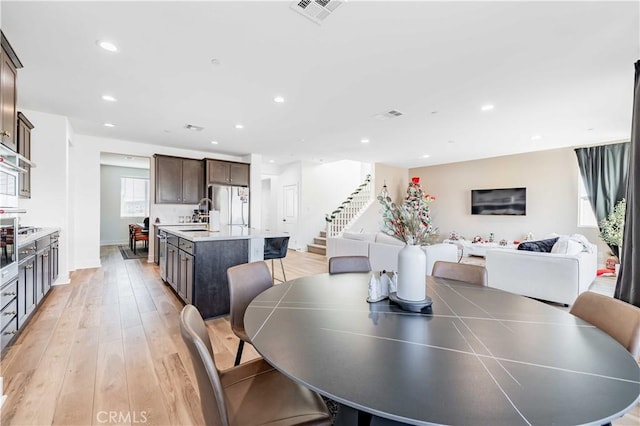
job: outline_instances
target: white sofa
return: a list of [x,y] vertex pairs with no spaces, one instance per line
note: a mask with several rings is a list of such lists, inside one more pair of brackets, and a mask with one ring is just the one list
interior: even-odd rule
[[496,249],[486,250],[486,266],[488,274],[488,286],[530,297],[567,305],[572,305],[579,294],[587,290],[595,278],[597,270],[597,247],[593,244],[589,244],[591,248],[590,252],[583,251],[576,254],[544,253],[518,250]]
[[[398,253],[404,246],[403,242],[382,232],[374,233],[354,233],[345,232],[341,237],[327,238],[327,258],[338,256],[357,255],[368,256],[371,264],[372,270],[377,271],[385,270],[390,271],[397,271],[397,261]],[[435,261],[440,260],[457,262],[457,246],[450,244],[435,244],[422,247],[426,255],[426,272],[430,275]]]

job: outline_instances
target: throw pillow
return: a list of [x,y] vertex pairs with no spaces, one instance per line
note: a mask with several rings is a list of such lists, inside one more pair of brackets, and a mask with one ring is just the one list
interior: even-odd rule
[[584,235],[580,234],[574,234],[569,237],[572,240],[579,242],[582,246],[583,247],[583,251],[590,253],[592,252],[592,247],[588,240]]
[[564,236],[559,238],[557,242],[552,247],[551,253],[564,254],[574,255],[579,253],[583,251],[583,246],[580,242],[575,241],[569,237]]
[[559,237],[544,240],[532,241],[523,242],[518,245],[517,250],[531,251],[538,252],[551,252],[553,245],[557,242]]
[[366,233],[365,233],[343,232],[342,237],[346,239],[358,240],[361,241],[374,242],[375,240],[375,234],[367,233]]
[[404,246],[405,244],[404,242],[397,238],[383,232],[378,232],[375,238],[375,242],[378,243],[393,245]]

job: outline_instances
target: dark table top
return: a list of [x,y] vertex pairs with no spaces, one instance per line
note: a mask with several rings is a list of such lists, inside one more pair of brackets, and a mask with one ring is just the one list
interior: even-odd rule
[[259,353],[284,374],[318,392],[348,406],[393,420],[415,424],[559,425],[578,424],[603,424],[622,415],[636,404],[640,396],[640,368],[628,352],[611,337],[569,313],[537,301],[492,288],[475,286],[445,279],[428,277],[428,294],[433,300],[432,313],[422,314],[406,313],[387,300],[373,304],[365,302],[370,274],[322,275],[297,279],[275,286],[254,299],[245,313],[245,327]]

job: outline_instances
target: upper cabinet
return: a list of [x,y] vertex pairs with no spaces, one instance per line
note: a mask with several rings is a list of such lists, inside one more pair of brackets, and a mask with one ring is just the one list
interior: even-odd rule
[[[22,112],[18,112],[17,131],[17,152],[29,161],[31,158],[31,131],[34,127],[33,125]],[[27,171],[20,174],[19,195],[22,198],[31,198],[31,181],[30,177],[31,169],[31,165],[21,159],[20,162],[20,167]]]
[[182,158],[159,155],[155,155],[155,200],[157,204],[197,204],[204,195],[204,163],[200,160]]
[[1,49],[0,58],[0,131],[1,143],[13,151],[17,151],[17,112],[16,108],[17,98],[17,69],[22,68],[22,64],[13,50],[3,33],[0,32]]
[[206,159],[206,168],[207,184],[218,184],[238,186],[249,186],[249,164],[241,163],[229,162],[218,160],[214,160]]

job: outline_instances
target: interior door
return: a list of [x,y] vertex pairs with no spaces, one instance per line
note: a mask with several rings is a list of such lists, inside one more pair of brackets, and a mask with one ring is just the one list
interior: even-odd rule
[[281,227],[282,231],[289,234],[290,236],[289,246],[293,248],[297,248],[296,235],[298,215],[298,184],[283,185],[283,217]]

